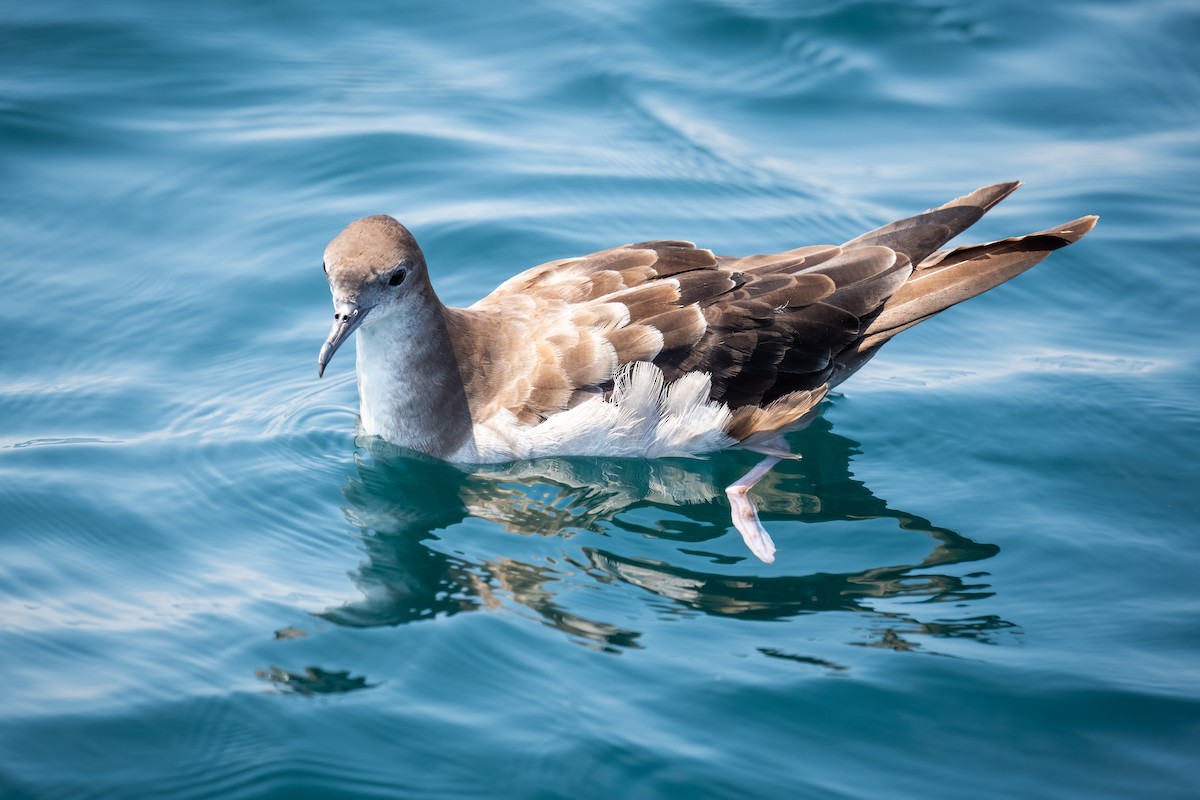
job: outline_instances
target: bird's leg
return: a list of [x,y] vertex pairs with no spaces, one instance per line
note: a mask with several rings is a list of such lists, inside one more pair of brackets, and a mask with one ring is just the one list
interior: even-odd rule
[[730,503],[732,522],[741,534],[745,543],[754,555],[766,563],[773,563],[776,549],[772,539],[760,522],[755,505],[748,495],[749,490],[780,461],[787,457],[786,442],[779,438],[763,445],[771,454],[738,480],[726,488],[726,493]]

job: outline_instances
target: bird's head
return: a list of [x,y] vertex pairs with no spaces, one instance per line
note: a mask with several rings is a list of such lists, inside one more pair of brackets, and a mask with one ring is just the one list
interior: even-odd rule
[[428,283],[424,256],[414,237],[403,225],[388,215],[373,215],[354,221],[329,243],[325,251],[323,264],[331,292],[335,311],[333,326],[319,354],[318,363],[320,376],[336,350],[369,318],[375,321],[397,310],[407,296]]

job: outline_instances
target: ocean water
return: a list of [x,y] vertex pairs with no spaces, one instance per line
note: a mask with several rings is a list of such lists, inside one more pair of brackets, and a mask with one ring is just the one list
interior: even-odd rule
[[[3,798],[748,798],[1186,798],[1200,793],[1200,325],[1200,8],[1194,2],[778,2],[384,3],[8,0],[0,10],[0,274],[0,790]],[[902,335],[827,401],[821,421],[790,439],[803,459],[781,465],[755,493],[780,554],[772,566],[754,561],[730,527],[722,488],[758,460],[742,452],[675,461],[551,460],[469,475],[356,436],[352,346],[317,380],[315,360],[332,312],[320,265],[324,244],[355,216],[390,212],[416,232],[444,300],[467,305],[520,268],[644,238],[685,238],[730,255],[840,241],[994,181],[1027,182],[965,237],[975,242],[1033,231],[1092,212],[1102,217],[1094,233],[1017,280]]]

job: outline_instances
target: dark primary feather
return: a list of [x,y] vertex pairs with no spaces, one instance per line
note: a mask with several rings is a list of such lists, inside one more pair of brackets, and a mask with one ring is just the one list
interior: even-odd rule
[[1019,180],[988,186],[918,215],[893,222],[862,235],[843,246],[847,248],[875,245],[885,246],[905,255],[915,264],[921,262],[943,244],[975,223],[989,210],[1020,187]]

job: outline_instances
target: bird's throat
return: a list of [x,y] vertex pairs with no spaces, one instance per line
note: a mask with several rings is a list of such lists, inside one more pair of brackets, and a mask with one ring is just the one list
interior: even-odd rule
[[470,461],[473,453],[472,422],[462,381],[441,305],[434,297],[431,302],[413,293],[410,301],[360,328],[357,334],[357,370],[361,420],[365,432],[380,436],[391,443],[447,460]]

